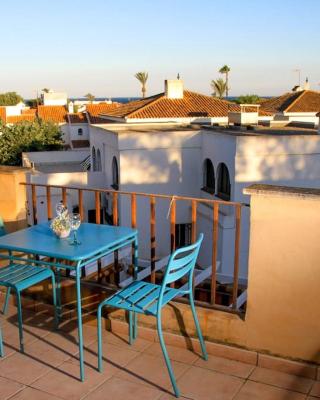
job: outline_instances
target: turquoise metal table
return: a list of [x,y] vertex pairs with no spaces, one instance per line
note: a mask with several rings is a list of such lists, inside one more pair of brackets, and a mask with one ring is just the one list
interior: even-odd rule
[[[58,239],[50,229],[48,223],[44,223],[0,237],[0,249],[8,250],[8,254],[0,254],[0,258],[5,258],[11,262],[18,260],[25,263],[25,258],[13,255],[15,251],[38,256],[31,262],[38,264],[55,267],[57,271],[58,299],[58,303],[61,307],[60,288],[60,270],[62,269],[74,271],[75,275],[77,304],[78,332],[80,367],[80,377],[83,382],[84,378],[84,366],[83,345],[82,322],[81,293],[81,271],[84,266],[128,245],[134,245],[134,272],[135,276],[137,272],[138,248],[138,232],[136,229],[106,225],[100,225],[88,223],[82,223],[77,233],[77,237],[81,244],[74,246],[70,245],[67,239]],[[40,260],[39,256],[45,256],[49,258],[49,261]]]

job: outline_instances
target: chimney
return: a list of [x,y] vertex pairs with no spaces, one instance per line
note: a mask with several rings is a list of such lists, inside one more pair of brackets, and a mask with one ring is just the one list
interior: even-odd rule
[[165,80],[165,96],[169,99],[182,99],[183,97],[183,81],[179,79],[174,79],[176,80]]
[[310,85],[307,77],[304,85],[304,90],[310,90]]
[[68,112],[70,113],[74,113],[74,105],[72,101],[71,100],[68,104]]

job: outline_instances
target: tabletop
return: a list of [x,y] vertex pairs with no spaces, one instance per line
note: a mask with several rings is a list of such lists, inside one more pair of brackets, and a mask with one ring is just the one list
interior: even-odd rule
[[75,261],[79,261],[86,259],[115,246],[127,240],[133,240],[137,234],[137,230],[132,228],[106,225],[101,225],[90,223],[82,223],[77,232],[77,237],[81,244],[74,246],[69,244],[69,239],[61,239],[57,238],[50,228],[50,222],[40,224],[0,237],[0,249],[4,249],[58,258]]

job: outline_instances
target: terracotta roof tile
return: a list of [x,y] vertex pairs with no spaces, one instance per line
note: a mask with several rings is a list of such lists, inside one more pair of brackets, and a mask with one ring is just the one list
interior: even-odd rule
[[21,110],[21,114],[31,114],[35,115],[37,111],[37,109],[35,108],[26,108]]
[[3,123],[6,123],[6,108],[2,106],[0,108],[0,118]]
[[85,113],[67,113],[68,117],[69,123],[73,124],[77,124],[86,123],[88,122],[87,117]]
[[304,90],[304,91],[288,93],[268,100],[263,101],[261,104],[261,108],[266,111],[277,112],[316,112],[320,111],[320,92],[313,91],[309,90]]
[[[217,98],[200,94],[185,90],[184,95],[182,99],[168,99],[163,93],[143,99],[134,101],[127,103],[105,113],[106,116],[133,119],[133,118],[142,119],[167,118],[181,118],[204,117],[212,118],[215,117],[228,117],[228,111],[235,110],[240,111],[240,106],[231,102]],[[268,113],[267,115],[272,115]]]
[[65,107],[63,106],[53,106],[41,105],[37,107],[39,108],[37,113],[39,118],[44,120],[47,121],[51,121],[57,123],[63,123],[67,122],[67,111]]
[[111,110],[118,108],[120,105],[120,103],[114,102],[112,103],[107,103],[87,104],[86,106],[86,110],[89,114],[93,116],[97,116],[100,114],[106,113]]
[[13,124],[25,121],[31,121],[31,122],[35,120],[36,116],[33,114],[23,114],[19,115],[7,116],[6,123],[9,124]]

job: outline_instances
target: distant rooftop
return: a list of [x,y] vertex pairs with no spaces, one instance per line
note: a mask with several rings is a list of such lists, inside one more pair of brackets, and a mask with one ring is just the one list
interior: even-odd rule
[[261,103],[261,109],[265,111],[276,113],[281,112],[320,112],[320,92],[316,91],[308,90],[302,90],[302,91],[286,93],[286,94],[263,101]]
[[284,127],[269,127],[260,125],[256,126],[252,126],[248,129],[245,127],[225,126],[214,126],[204,125],[203,128],[215,132],[233,135],[234,136],[263,136],[270,135],[279,136],[302,135],[314,135],[319,136],[317,129],[311,128],[303,128],[286,126]]

